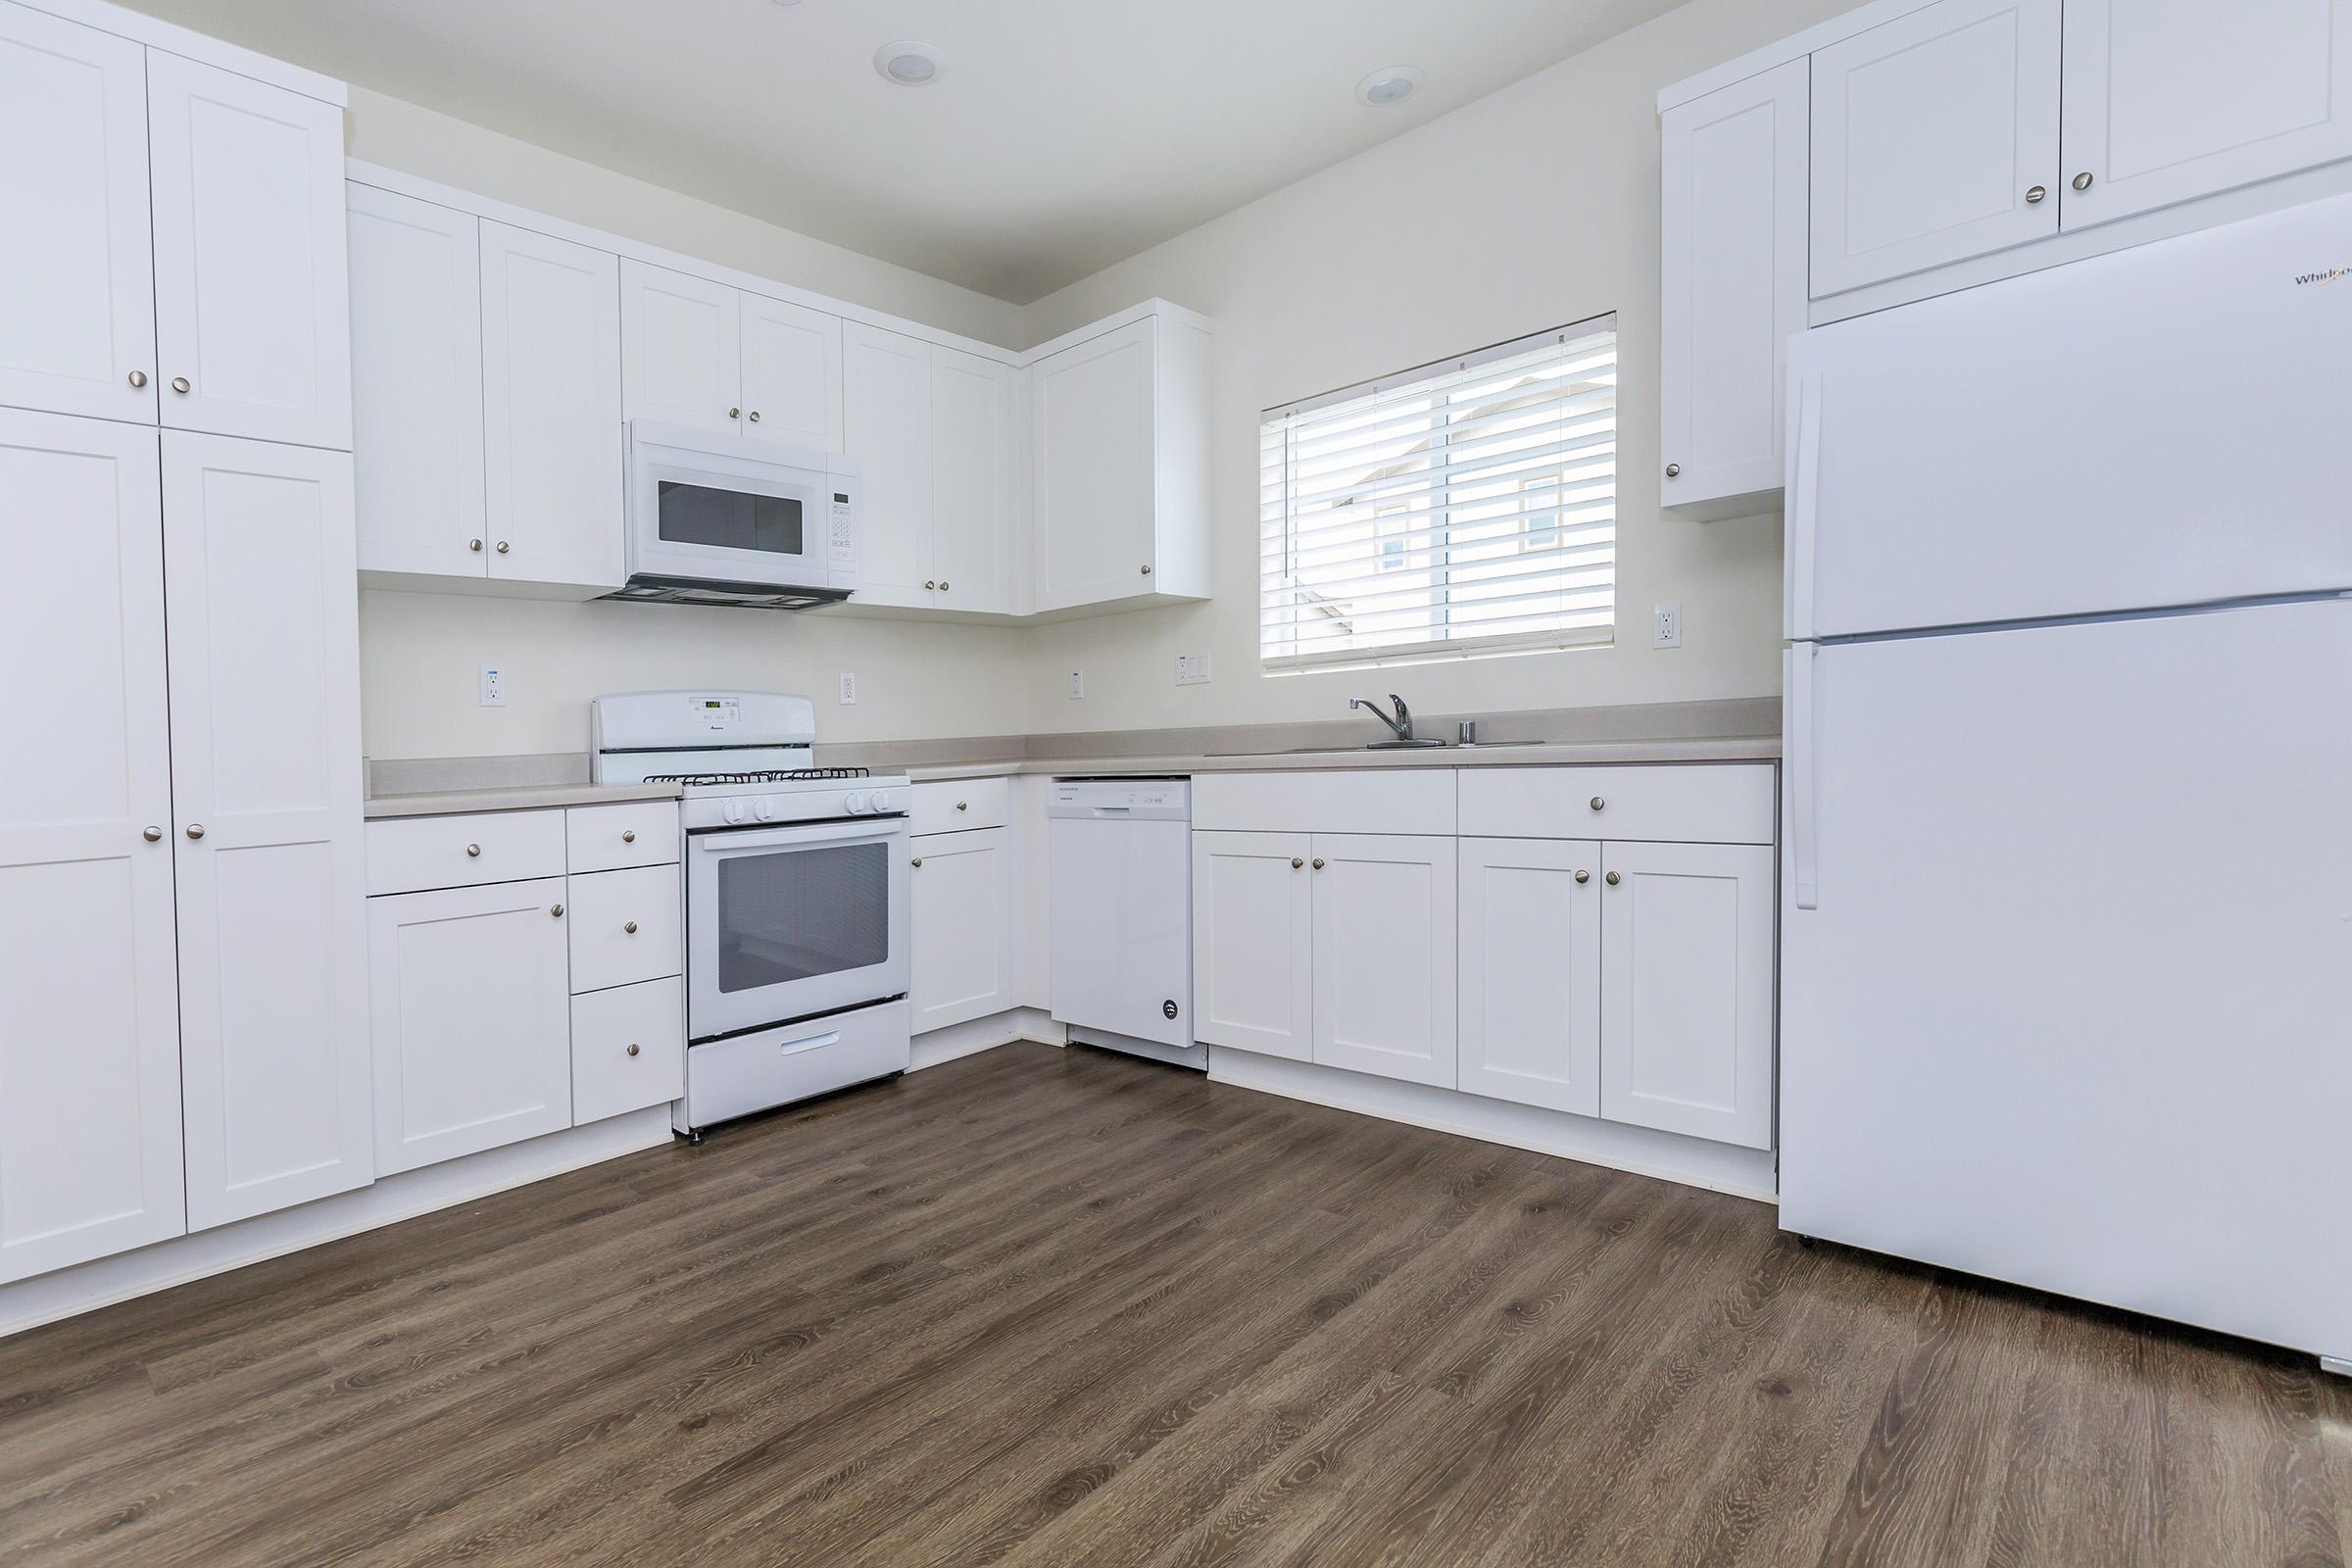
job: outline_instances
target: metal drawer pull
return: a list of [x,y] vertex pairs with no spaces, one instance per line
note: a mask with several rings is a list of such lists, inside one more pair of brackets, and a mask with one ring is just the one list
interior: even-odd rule
[[474,538],[469,540],[468,550],[473,553],[480,553],[483,548],[483,541],[479,538]]
[[190,384],[186,377],[174,377],[171,384],[175,393],[184,394],[190,392]]
[[148,378],[145,372],[140,370],[129,371],[128,382],[133,389],[144,389],[148,382]]
[[962,812],[968,808],[968,803],[959,800],[956,805],[956,809]]
[[621,839],[624,844],[634,843],[636,836],[633,829],[627,829],[622,832]]
[[505,555],[510,553],[511,547],[508,541],[500,540],[495,547],[498,554]]
[[636,934],[638,930],[638,922],[631,920],[624,923],[624,933],[632,935]]
[[759,422],[761,416],[760,411],[754,410],[749,415],[749,419],[753,422]]
[[201,840],[205,835],[206,830],[201,823],[190,823],[185,830],[186,837],[192,840]]
[[1620,873],[1612,870],[1605,873],[1604,880],[1609,886],[1618,886],[1622,880]]
[[1294,869],[1303,868],[1304,860],[1300,858],[1294,857],[1291,860],[1291,864]]
[[159,842],[164,836],[163,831],[160,827],[151,825],[144,829],[142,837],[149,843]]
[[923,862],[921,858],[918,857],[911,859],[911,867],[919,869]]
[[626,1048],[626,1054],[632,1057],[637,1056],[640,1053],[640,1046],[636,1043],[631,1043]]
[[1325,867],[1326,863],[1325,859],[1321,858],[1315,858],[1312,862],[1313,868],[1319,871]]
[[728,411],[728,416],[731,418],[736,418],[740,416],[741,411],[739,407],[731,407]]
[[560,918],[564,915],[564,904],[558,903],[551,906],[551,916]]
[[1590,800],[1590,808],[1596,812],[1605,808],[1605,797],[1595,796]]
[[1580,869],[1574,873],[1574,879],[1577,884],[1584,885],[1590,883],[1591,875],[1590,870]]
[[2037,184],[2030,188],[2025,197],[2028,204],[2036,205],[2040,203],[2046,198],[2047,192],[2046,187]]
[[2083,172],[2077,174],[2072,181],[2073,188],[2079,191],[2085,191],[2093,184],[2093,175],[2088,172]]
[[468,844],[466,849],[466,853],[468,858],[478,858],[482,852],[478,844]]

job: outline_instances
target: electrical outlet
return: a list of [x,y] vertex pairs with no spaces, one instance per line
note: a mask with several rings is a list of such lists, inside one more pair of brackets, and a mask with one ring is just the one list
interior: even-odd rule
[[1188,654],[1178,653],[1175,660],[1175,680],[1178,685],[1207,684],[1211,678],[1210,656],[1206,653]]
[[838,675],[838,704],[844,706],[856,705],[857,700],[857,679],[854,673],[843,672]]
[[1653,612],[1651,646],[1655,649],[1679,648],[1682,644],[1683,616],[1679,602],[1668,602],[1654,605]]
[[1081,700],[1084,695],[1084,674],[1082,669],[1074,668],[1068,672],[1068,696],[1070,700]]
[[503,670],[499,666],[484,664],[480,669],[479,703],[482,708],[504,708],[507,704],[507,687]]

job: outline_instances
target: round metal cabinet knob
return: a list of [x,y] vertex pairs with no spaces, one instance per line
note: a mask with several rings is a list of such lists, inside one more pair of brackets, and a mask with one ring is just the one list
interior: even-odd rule
[[950,582],[945,579],[941,579],[938,585],[940,591],[948,591],[951,586]]
[[2093,180],[2093,174],[2088,172],[2083,172],[2077,174],[2072,181],[2073,188],[2079,191],[2084,191],[2091,187]]
[[1578,885],[1589,884],[1591,877],[1590,870],[1580,869],[1574,873],[1574,879]]
[[2047,191],[2045,186],[2037,184],[2030,188],[2025,198],[2029,205],[2036,205],[2042,202],[2047,196]]
[[483,541],[479,538],[469,539],[469,552],[479,553],[484,549]]
[[1325,868],[1326,862],[1324,858],[1317,858],[1312,860],[1312,867],[1318,871]]
[[200,840],[204,838],[206,830],[201,823],[191,823],[186,827],[185,832],[186,837],[191,840]]
[[936,590],[939,585],[935,580],[926,580],[924,587],[926,591],[931,591]]
[[1596,812],[1604,809],[1606,804],[1605,797],[1595,796],[1590,799],[1590,808]]
[[1290,862],[1294,869],[1303,868],[1304,862],[1302,858],[1294,857]]
[[1679,463],[1669,463],[1664,471],[1667,478],[1678,478],[1682,470]]
[[636,934],[639,928],[637,921],[631,920],[624,923],[624,933],[632,935]]
[[1618,886],[1621,882],[1621,874],[1615,871],[1605,872],[1604,881],[1611,886]]
[[959,811],[965,811],[968,808],[968,803],[959,800],[956,805],[956,809]]
[[1144,564],[1141,568],[1141,574],[1146,575],[1151,575],[1152,571],[1152,567],[1149,564]]
[[637,1056],[640,1053],[640,1045],[636,1043],[631,1043],[626,1048],[626,1054],[632,1057]]
[[564,914],[565,908],[563,904],[559,903],[551,906],[551,917],[561,918]]
[[911,859],[910,863],[913,868],[920,868],[923,862],[920,857]]
[[478,858],[482,852],[478,844],[468,844],[465,852],[468,858]]
[[736,418],[740,417],[741,412],[740,408],[735,408],[731,407],[728,411],[728,417],[732,418]]
[[634,843],[636,836],[633,829],[624,829],[621,838],[623,843]]
[[163,830],[158,826],[151,825],[144,829],[142,836],[149,843],[160,842],[164,835]]
[[190,390],[190,384],[186,377],[174,377],[171,384],[173,391],[180,394],[187,394]]
[[140,370],[129,371],[128,379],[129,385],[135,389],[143,389],[148,383],[148,378],[145,372]]
[[759,422],[761,416],[760,411],[754,410],[748,416],[751,422]]
[[509,542],[502,540],[497,543],[496,548],[497,553],[503,555],[509,554],[511,549]]

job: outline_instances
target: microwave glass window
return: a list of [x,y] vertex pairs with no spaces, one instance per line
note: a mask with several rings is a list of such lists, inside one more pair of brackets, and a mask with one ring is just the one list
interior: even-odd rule
[[662,542],[793,557],[804,555],[803,502],[798,498],[777,497],[715,489],[682,482],[661,481],[658,486],[659,531]]
[[734,993],[879,965],[888,961],[889,850],[882,844],[855,844],[730,856],[717,866],[717,959],[719,992]]

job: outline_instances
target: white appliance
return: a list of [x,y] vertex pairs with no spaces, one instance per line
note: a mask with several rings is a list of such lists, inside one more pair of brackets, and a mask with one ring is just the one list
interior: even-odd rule
[[1052,1017],[1069,1026],[1071,1039],[1197,1068],[1206,1067],[1206,1048],[1195,1042],[1191,1016],[1190,786],[1187,780],[1163,778],[1055,779],[1049,799]]
[[840,456],[638,419],[628,425],[626,585],[606,598],[802,610],[843,601],[858,586],[858,507],[860,486],[854,464]]
[[812,768],[813,707],[804,696],[699,689],[599,696],[591,709],[596,782],[675,781],[683,787],[688,1079],[674,1124],[696,1140],[714,1123],[907,1069],[910,1048],[907,780],[853,768]]
[[1781,1223],[1788,1229],[2320,1353],[2335,1371],[2352,1370],[2352,198],[2322,203],[1828,326],[1792,341],[1788,532]]

